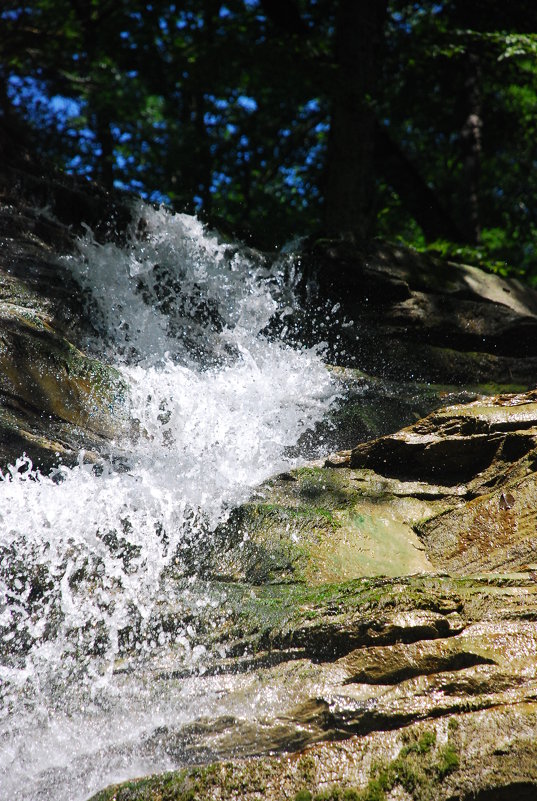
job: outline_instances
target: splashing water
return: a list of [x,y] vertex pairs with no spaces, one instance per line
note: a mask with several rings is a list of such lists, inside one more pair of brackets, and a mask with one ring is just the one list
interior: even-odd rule
[[[264,334],[272,317],[289,313],[295,300],[280,278],[281,266],[268,267],[256,254],[248,256],[208,235],[195,218],[140,207],[130,240],[124,247],[95,244],[90,231],[80,243],[78,256],[69,258],[70,269],[88,295],[92,317],[99,334],[85,344],[115,364],[130,385],[130,416],[137,421],[138,437],[114,442],[110,459],[97,470],[84,462],[83,452],[75,468],[59,467],[48,476],[39,475],[23,455],[0,482],[0,799],[82,799],[112,780],[173,766],[168,757],[153,751],[149,757],[135,747],[149,734],[173,719],[175,726],[218,709],[222,690],[200,675],[185,679],[170,698],[163,689],[135,677],[127,681],[116,668],[126,645],[143,659],[172,636],[155,626],[155,608],[162,594],[162,578],[168,566],[194,538],[200,547],[218,523],[264,479],[291,466],[285,451],[326,414],[335,397],[335,389],[316,349],[294,350]],[[185,623],[172,633],[179,662],[188,668],[204,660],[194,629]],[[219,599],[198,597],[197,603],[220,608]]]

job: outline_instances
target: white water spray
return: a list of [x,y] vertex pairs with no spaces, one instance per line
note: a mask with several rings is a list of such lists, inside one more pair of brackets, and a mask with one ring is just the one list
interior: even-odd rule
[[[281,282],[278,267],[270,268],[254,255],[248,257],[206,233],[195,218],[140,207],[130,240],[124,247],[96,244],[89,232],[80,245],[80,255],[68,259],[72,272],[87,293],[99,336],[86,344],[116,364],[130,386],[129,413],[137,422],[138,437],[114,442],[111,459],[98,470],[85,463],[83,452],[76,467],[60,467],[48,476],[40,476],[23,456],[0,483],[0,653],[0,799],[14,801],[28,799],[82,800],[109,781],[171,766],[169,757],[143,754],[137,746],[157,728],[173,720],[175,726],[215,709],[219,693],[195,677],[186,680],[165,703],[156,686],[122,679],[117,669],[123,648],[144,659],[173,636],[178,667],[189,668],[204,661],[192,624],[178,625],[172,635],[154,626],[164,571],[197,536],[200,549],[214,527],[264,479],[291,466],[285,451],[327,413],[336,393],[316,349],[295,350],[264,334],[273,315],[287,314],[294,301]],[[197,603],[219,605],[214,599],[198,599]]]

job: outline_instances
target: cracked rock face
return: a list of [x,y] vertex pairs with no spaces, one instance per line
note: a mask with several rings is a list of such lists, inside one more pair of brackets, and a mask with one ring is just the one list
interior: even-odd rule
[[464,488],[464,494],[440,515],[430,515],[415,523],[414,527],[434,568],[459,573],[527,568],[536,558],[535,544],[537,489],[535,468],[537,456],[537,411],[535,391],[523,394],[507,395],[448,408],[432,414],[418,423],[391,436],[357,446],[350,455],[349,464],[354,468],[366,468],[388,474],[404,483],[408,479]]
[[[277,700],[276,711],[248,720],[240,715],[200,722],[199,729],[162,733],[160,744],[184,764],[222,759],[214,766],[191,769],[104,791],[98,799],[159,798],[283,798],[434,799],[484,799],[533,798],[537,792],[537,562],[535,536],[536,392],[498,396],[445,408],[401,431],[364,444],[325,462],[272,479],[218,533],[201,569],[205,583],[225,587],[226,621],[214,636],[226,649],[226,655],[209,670],[208,683],[226,673],[229,697],[236,707],[264,686]],[[164,653],[154,676],[164,677],[168,658]],[[370,578],[372,563],[379,574],[383,563],[385,577]],[[413,554],[414,575],[409,575],[409,554]]]
[[[301,791],[313,797],[341,799],[343,790],[353,790],[358,797],[434,799],[471,798],[519,798],[523,787],[536,789],[537,677],[537,636],[533,619],[537,610],[537,585],[528,573],[506,577],[465,579],[423,576],[396,580],[356,580],[315,594],[310,590],[265,631],[259,624],[249,648],[257,653],[256,693],[262,685],[279,695],[279,713],[248,721],[237,717],[201,721],[197,729],[160,732],[160,745],[176,758],[191,762],[234,756],[235,760],[110,788],[98,796],[100,800],[211,798],[296,798]],[[247,690],[248,665],[236,657],[228,690],[240,702]],[[247,759],[273,751],[295,753]],[[371,795],[379,782],[385,795]]]
[[[159,727],[139,745],[138,756],[158,750],[185,770],[111,787],[97,796],[102,801],[185,801],[189,799],[355,799],[403,801],[510,801],[537,798],[537,392],[521,390],[533,384],[537,359],[537,295],[520,284],[376,243],[364,254],[323,253],[318,274],[319,284],[337,294],[338,263],[354,281],[341,292],[346,313],[361,324],[343,332],[361,367],[383,378],[356,377],[353,415],[343,408],[337,424],[348,429],[344,452],[267,482],[215,533],[207,550],[191,555],[197,571],[195,587],[190,585],[188,552],[183,571],[166,575],[158,614],[169,630],[195,618],[199,642],[209,653],[199,687],[227,699],[222,711],[182,726]],[[27,204],[28,177],[5,168],[0,208],[0,446],[3,464],[27,450],[42,467],[75,458],[80,446],[96,456],[121,422],[121,402],[126,389],[115,373],[79,350],[80,312],[54,255],[73,246],[68,226],[81,216],[98,227],[103,197],[91,198],[61,185],[53,197],[58,224],[30,211],[51,201],[46,183],[34,180]],[[115,672],[131,694],[139,681],[169,693],[181,693],[173,646],[156,647],[142,668],[127,648]],[[472,382],[520,382],[519,391],[484,397]],[[411,385],[411,376],[460,386],[436,391]],[[398,431],[394,430],[438,406],[443,393],[447,402],[473,400],[445,407]],[[199,612],[198,599],[214,599],[207,612]],[[404,391],[384,379],[407,379]],[[361,401],[370,385],[368,414]],[[389,420],[378,414],[380,398]],[[245,714],[255,702],[258,715]]]

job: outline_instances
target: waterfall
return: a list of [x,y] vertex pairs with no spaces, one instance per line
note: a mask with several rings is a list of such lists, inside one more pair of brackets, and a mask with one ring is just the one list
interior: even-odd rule
[[[89,230],[79,242],[78,253],[66,259],[86,298],[95,332],[85,343],[86,349],[117,367],[130,387],[129,414],[133,422],[131,433],[116,440],[99,466],[87,464],[82,451],[75,466],[60,465],[48,475],[41,475],[23,453],[0,480],[0,800],[81,801],[111,781],[177,766],[181,760],[159,750],[157,732],[165,726],[179,727],[202,716],[225,712],[225,677],[206,676],[205,667],[211,656],[199,641],[195,621],[196,609],[212,610],[215,625],[225,617],[225,593],[208,593],[198,588],[195,569],[183,570],[182,596],[170,599],[169,570],[181,571],[184,552],[200,552],[220,522],[266,478],[299,463],[289,455],[301,436],[325,416],[337,394],[318,348],[292,348],[271,334],[297,304],[289,275],[283,280],[285,261],[270,264],[258,254],[218,241],[195,218],[139,206],[125,245],[97,244]],[[171,687],[141,668],[160,653],[167,654],[171,669],[184,676]],[[172,631],[159,625],[158,608],[163,602],[176,604],[179,619]]]

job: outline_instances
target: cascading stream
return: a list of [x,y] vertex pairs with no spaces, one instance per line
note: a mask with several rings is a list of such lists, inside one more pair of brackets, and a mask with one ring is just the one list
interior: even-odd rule
[[[99,469],[85,463],[83,452],[76,467],[59,467],[48,476],[39,475],[23,455],[0,482],[0,648],[0,799],[81,800],[111,781],[176,765],[159,747],[142,749],[138,745],[172,720],[175,726],[225,710],[225,681],[203,676],[207,655],[190,621],[170,632],[157,628],[155,610],[163,595],[163,575],[172,562],[180,562],[183,548],[201,548],[219,522],[265,478],[293,466],[285,452],[326,414],[337,394],[317,349],[294,349],[264,334],[272,317],[288,315],[295,302],[288,283],[281,280],[282,265],[270,266],[208,235],[196,218],[140,207],[128,245],[97,245],[90,232],[80,243],[78,256],[68,258],[71,271],[85,291],[98,335],[86,344],[116,365],[130,386],[130,415],[136,423],[134,435],[114,442],[110,457]],[[173,689],[117,670],[126,651],[142,663],[165,645],[174,656],[174,668],[192,673]],[[198,593],[192,603],[214,614],[215,625],[224,613],[225,599]],[[256,714],[249,701],[238,714]]]

